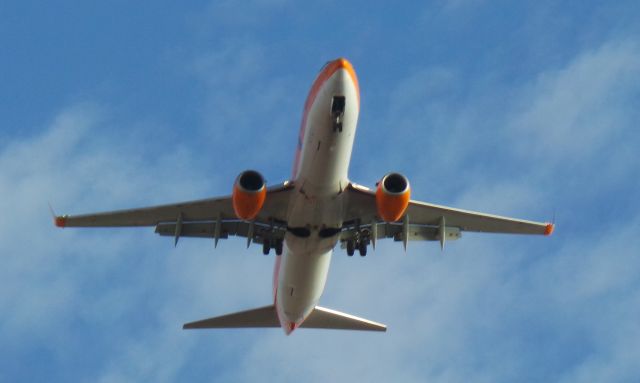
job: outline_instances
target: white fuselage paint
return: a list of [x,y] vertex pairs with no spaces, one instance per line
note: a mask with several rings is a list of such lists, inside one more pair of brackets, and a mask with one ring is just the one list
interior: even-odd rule
[[[356,77],[350,65],[345,59],[339,59],[327,64],[318,77],[311,91],[302,122],[300,139],[293,177],[295,188],[287,213],[287,221],[290,228],[306,228],[311,231],[308,237],[298,237],[290,231],[286,232],[283,255],[277,258],[274,280],[276,308],[281,325],[287,334],[299,326],[316,306],[322,294],[328,274],[332,252],[339,238],[339,234],[326,238],[320,238],[319,231],[323,228],[341,228],[343,221],[343,191],[348,185],[348,169],[352,151],[359,110],[359,94]],[[333,96],[345,96],[345,108],[341,131],[334,131],[331,110]]]

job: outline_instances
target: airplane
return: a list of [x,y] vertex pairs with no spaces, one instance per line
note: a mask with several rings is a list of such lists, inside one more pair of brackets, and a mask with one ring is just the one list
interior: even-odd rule
[[348,171],[359,112],[360,97],[358,80],[352,64],[344,58],[339,58],[325,64],[313,82],[304,106],[291,179],[268,188],[264,178],[257,170],[245,170],[237,176],[229,196],[156,206],[91,214],[54,216],[55,225],[59,227],[115,227],[154,226],[158,235],[173,237],[176,246],[180,237],[212,238],[216,247],[219,240],[234,236],[244,237],[248,248],[253,243],[262,246],[263,254],[268,255],[272,249],[276,253],[273,280],[273,303],[266,306],[183,324],[183,329],[279,327],[288,335],[298,328],[387,331],[384,324],[318,306],[326,281],[333,250],[339,241],[350,257],[356,252],[365,257],[369,245],[374,249],[378,240],[388,238],[402,243],[405,250],[409,241],[438,241],[443,249],[446,241],[459,239],[463,231],[476,232],[551,235],[555,224],[529,221],[442,206],[409,199],[411,190],[408,178],[397,172],[388,173],[371,189],[350,181]]

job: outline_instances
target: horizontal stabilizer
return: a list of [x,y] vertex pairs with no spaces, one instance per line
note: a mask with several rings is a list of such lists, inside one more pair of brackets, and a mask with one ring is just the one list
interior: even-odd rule
[[[270,305],[263,307],[192,322],[183,325],[183,329],[231,328],[276,328],[280,326],[275,307],[276,306]],[[386,331],[385,325],[340,312],[317,306],[302,323],[299,328],[332,329],[373,331]]]
[[386,332],[386,326],[383,324],[375,322],[348,314],[318,306],[317,306],[301,325],[300,328],[332,329],[351,330],[378,331]]
[[183,329],[227,328],[237,328],[280,327],[275,308],[273,305],[263,307],[225,315],[188,323],[183,325]]

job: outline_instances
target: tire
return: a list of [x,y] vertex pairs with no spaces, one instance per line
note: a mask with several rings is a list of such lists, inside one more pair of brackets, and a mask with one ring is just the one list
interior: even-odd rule
[[355,252],[355,245],[353,240],[349,240],[348,239],[346,249],[347,247],[347,255],[349,256],[353,256]]
[[268,239],[264,239],[263,244],[263,253],[264,255],[268,255],[270,251],[270,241]]
[[277,240],[276,243],[275,247],[276,255],[278,256],[282,255],[283,249],[283,240]]
[[360,256],[364,257],[365,256],[367,255],[367,246],[366,242],[363,241],[359,243],[358,248]]

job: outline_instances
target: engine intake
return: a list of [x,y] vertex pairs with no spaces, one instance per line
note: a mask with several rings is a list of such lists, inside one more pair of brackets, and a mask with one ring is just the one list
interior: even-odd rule
[[252,170],[248,170],[241,173],[237,178],[234,184],[232,196],[232,200],[234,211],[237,217],[244,220],[251,220],[257,216],[261,209],[266,199],[266,182],[259,172]]
[[399,220],[404,214],[409,203],[410,197],[410,188],[408,179],[404,176],[398,173],[389,173],[382,178],[378,185],[376,192],[376,202],[378,214],[385,222],[394,222]]

